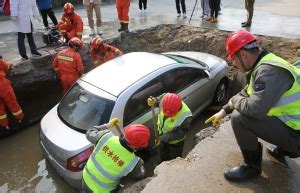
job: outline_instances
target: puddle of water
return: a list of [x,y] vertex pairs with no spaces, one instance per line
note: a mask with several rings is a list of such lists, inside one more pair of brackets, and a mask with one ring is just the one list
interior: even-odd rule
[[37,124],[27,128],[22,131],[0,140],[0,193],[33,193],[31,192],[40,193],[75,193],[76,191],[63,181],[56,173],[50,165],[48,165],[42,154],[41,148],[39,142],[39,125]]

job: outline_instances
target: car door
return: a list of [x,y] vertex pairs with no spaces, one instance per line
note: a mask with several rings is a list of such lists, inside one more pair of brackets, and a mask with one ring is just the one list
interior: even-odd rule
[[206,73],[205,73],[203,69],[191,67],[182,67],[171,70],[163,75],[162,80],[167,87],[172,92],[179,93],[182,97],[184,101],[190,108],[194,115],[198,113],[207,106],[210,102],[210,92],[211,84]]
[[[148,106],[147,102],[147,98],[150,96],[158,96],[166,92],[168,92],[167,91],[160,79],[160,77],[158,77],[149,82],[139,89],[132,95],[129,98],[124,110],[123,121],[123,123],[124,127],[131,124],[142,124],[148,127],[150,130],[152,138],[151,142],[148,147],[152,147],[154,143],[153,144],[155,134],[153,128],[154,130],[154,126],[153,124],[151,108]],[[156,115],[158,112],[158,108],[156,108]]]

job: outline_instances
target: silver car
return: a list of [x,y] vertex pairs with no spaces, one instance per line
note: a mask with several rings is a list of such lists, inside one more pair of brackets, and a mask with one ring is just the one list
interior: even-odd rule
[[150,96],[158,96],[163,93],[168,92],[174,92],[178,93],[189,107],[195,117],[213,102],[219,103],[224,102],[227,88],[227,65],[225,61],[220,58],[209,54],[197,52],[171,52],[159,54],[140,52],[132,52],[124,55],[108,62],[96,68],[88,73],[77,81],[59,103],[46,114],[41,121],[40,142],[46,158],[58,173],[61,176],[74,188],[80,189],[82,174],[82,170],[86,162],[93,150],[93,145],[86,139],[85,134],[89,127],[106,123],[112,118],[117,116],[120,120],[120,124],[121,130],[129,124],[138,123],[146,125],[153,129],[151,109],[147,104],[147,98]]

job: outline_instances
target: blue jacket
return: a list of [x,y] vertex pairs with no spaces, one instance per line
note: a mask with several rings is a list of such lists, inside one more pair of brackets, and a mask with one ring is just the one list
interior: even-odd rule
[[36,0],[36,1],[38,8],[40,11],[43,10],[52,8],[52,5],[51,0]]

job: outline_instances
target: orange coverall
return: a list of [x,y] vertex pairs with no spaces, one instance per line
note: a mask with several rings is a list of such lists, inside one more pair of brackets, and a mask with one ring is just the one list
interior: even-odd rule
[[22,120],[24,119],[24,115],[22,110],[18,102],[12,87],[11,86],[10,82],[6,77],[6,73],[10,67],[11,65],[5,62],[4,60],[0,59],[0,125],[5,127],[9,125],[9,123],[6,112],[6,104],[14,116],[17,120]]
[[63,14],[61,20],[58,24],[57,27],[64,37],[68,39],[69,40],[74,37],[77,37],[81,39],[83,30],[83,23],[81,18],[75,11],[71,17],[69,17],[65,14]]
[[94,49],[91,49],[91,56],[93,61],[94,67],[96,67],[102,64],[115,58],[115,57],[123,55],[123,52],[116,48],[105,43],[101,43],[99,46],[99,51],[95,52]]
[[79,53],[74,51],[74,49],[69,47],[65,50],[60,51],[55,58],[53,63],[52,65],[55,70],[58,74],[60,78],[63,89],[63,94],[65,94],[69,89],[77,80],[83,73],[84,69],[81,57]]
[[130,0],[116,0],[116,6],[118,14],[118,18],[120,23],[129,23],[129,16],[128,16],[130,4]]

